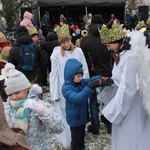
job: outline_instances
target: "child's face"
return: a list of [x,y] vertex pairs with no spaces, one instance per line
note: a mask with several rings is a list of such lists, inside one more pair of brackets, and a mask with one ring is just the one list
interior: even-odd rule
[[82,81],[82,77],[83,75],[82,74],[78,74],[74,76],[74,80],[72,80],[76,83],[80,83],[81,79]]
[[71,40],[67,40],[62,43],[61,44],[63,48],[68,49],[70,48],[72,44]]
[[10,96],[11,100],[17,101],[20,100],[25,99],[27,97],[28,89],[26,89],[12,94]]
[[32,37],[33,42],[36,43],[39,41],[39,37],[36,35]]
[[106,44],[108,51],[111,51],[109,50],[116,52],[118,51],[119,47],[119,43],[109,43],[111,44]]

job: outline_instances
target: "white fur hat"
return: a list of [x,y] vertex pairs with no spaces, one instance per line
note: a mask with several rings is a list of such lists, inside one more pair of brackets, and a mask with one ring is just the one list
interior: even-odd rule
[[11,95],[10,94],[24,90],[30,87],[31,85],[29,81],[24,74],[17,70],[16,70],[14,65],[10,63],[7,63],[4,68],[3,70],[2,68],[2,75],[5,80],[5,90],[7,94],[7,95]]

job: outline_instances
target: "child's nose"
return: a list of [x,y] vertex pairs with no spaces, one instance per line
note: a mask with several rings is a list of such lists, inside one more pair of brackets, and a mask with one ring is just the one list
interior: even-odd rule
[[18,99],[16,94],[12,94],[11,97],[12,100],[17,100]]

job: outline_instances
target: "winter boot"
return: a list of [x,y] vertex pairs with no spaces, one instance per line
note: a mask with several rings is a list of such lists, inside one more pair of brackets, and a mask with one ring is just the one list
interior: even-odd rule
[[86,150],[85,146],[84,148],[78,148],[78,150]]
[[12,150],[29,150],[28,146],[24,138],[24,135],[22,130],[17,128],[12,128],[14,129],[9,128],[5,115],[4,111],[4,107],[1,98],[0,100],[0,145],[2,145],[6,146]]
[[89,125],[87,128],[88,131],[93,133],[95,135],[99,135],[100,134],[99,129],[100,128],[93,128],[92,125]]

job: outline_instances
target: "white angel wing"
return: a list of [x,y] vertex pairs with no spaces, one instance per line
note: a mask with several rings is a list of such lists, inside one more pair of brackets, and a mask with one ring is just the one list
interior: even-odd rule
[[142,32],[138,31],[133,31],[128,34],[131,38],[130,45],[131,43],[131,49],[136,58],[136,62],[137,74],[137,87],[140,91],[141,94],[143,98],[143,103],[146,110],[150,117],[150,49],[147,48],[149,47],[145,45],[146,38],[144,36]]

